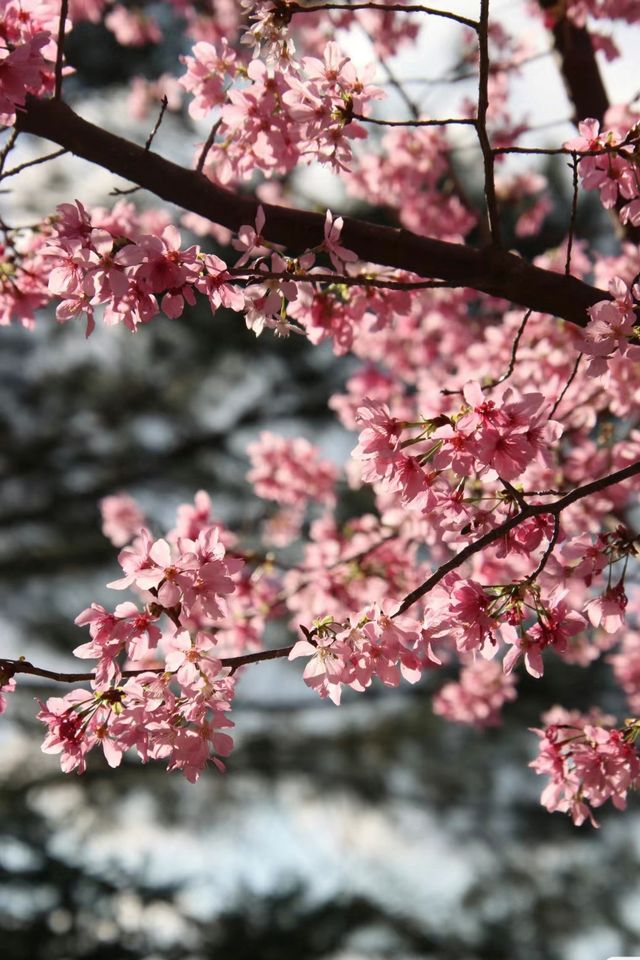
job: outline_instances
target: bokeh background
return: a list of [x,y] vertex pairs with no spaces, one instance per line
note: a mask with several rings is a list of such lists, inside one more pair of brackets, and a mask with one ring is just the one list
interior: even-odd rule
[[[503,727],[483,733],[445,723],[431,713],[432,684],[347,698],[340,710],[314,697],[300,682],[300,665],[273,661],[255,667],[242,679],[234,711],[236,746],[227,775],[205,774],[194,787],[157,766],[127,762],[115,773],[96,757],[83,777],[59,775],[56,759],[42,755],[33,699],[53,694],[54,687],[24,679],[0,725],[0,955],[3,960],[304,960],[315,957],[330,960],[594,960],[640,953],[640,808],[635,801],[626,815],[603,812],[599,832],[541,810],[538,799],[542,784],[529,768],[536,740],[527,730],[552,703],[581,707],[594,702],[623,716],[606,663],[585,670],[554,664],[540,684],[523,677],[519,702],[506,708]],[[201,488],[211,493],[216,513],[251,544],[265,512],[246,486],[246,445],[263,429],[306,436],[339,464],[355,441],[336,426],[326,404],[356,365],[326,349],[249,333],[240,317],[197,307],[178,321],[158,319],[138,334],[101,328],[86,342],[78,325],[61,327],[44,315],[36,330],[3,329],[0,359],[0,652],[61,669],[74,668],[70,652],[81,640],[72,618],[92,601],[108,602],[104,584],[116,574],[116,552],[101,535],[98,500],[123,489],[137,497],[158,532],[171,523],[176,506]],[[69,57],[77,70],[66,90],[87,116],[127,133],[126,90],[135,72],[155,78],[187,47],[177,22],[160,48],[122,51],[98,25],[82,25],[68,40]],[[2,199],[5,217],[21,223],[50,212],[61,199],[108,204],[112,188],[125,186],[110,175],[67,158],[27,172]],[[513,94],[538,124],[537,142],[555,142],[571,134],[570,115],[550,56],[527,67]],[[528,257],[561,240],[570,210],[565,169],[547,166],[556,207],[538,238],[513,243]],[[187,163],[201,134],[183,115],[166,117],[156,148]],[[429,59],[431,75],[455,70],[458,37],[438,23]],[[580,205],[578,233],[611,250],[611,229],[586,199]],[[295,184],[311,206],[337,194],[334,181],[314,171]],[[458,173],[480,204],[473,153],[461,142],[457,154]],[[606,75],[615,100],[629,98],[631,80],[614,65]],[[344,518],[367,507],[366,493],[345,493],[338,510]],[[526,24],[525,3],[494,4],[516,29]],[[426,86],[418,96],[443,113],[450,91]],[[397,64],[397,75],[415,78],[424,61],[419,54]],[[356,55],[368,60],[366,37],[349,38]],[[21,159],[41,151],[43,144],[23,143]],[[630,50],[635,40],[622,30],[617,41]],[[474,4],[448,4],[465,13]],[[385,214],[358,208],[372,219]],[[268,641],[287,642],[274,631]]]

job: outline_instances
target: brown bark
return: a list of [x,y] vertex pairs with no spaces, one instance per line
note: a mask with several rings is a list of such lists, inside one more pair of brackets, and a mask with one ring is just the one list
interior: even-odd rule
[[[486,248],[478,249],[415,235],[405,230],[381,226],[346,217],[341,240],[345,246],[354,250],[363,261],[411,271],[422,277],[438,278],[460,286],[503,298],[517,305],[558,316],[580,326],[587,325],[587,307],[608,297],[607,293],[572,277],[534,267],[515,255]],[[236,231],[242,224],[253,224],[259,202],[255,197],[229,191],[213,184],[198,172],[184,168],[82,119],[65,102],[29,97],[17,125],[20,130],[51,140],[73,153],[143,187],[159,197]],[[286,245],[290,252],[300,252],[322,242],[324,218],[321,214],[262,204],[266,217],[264,238]]]

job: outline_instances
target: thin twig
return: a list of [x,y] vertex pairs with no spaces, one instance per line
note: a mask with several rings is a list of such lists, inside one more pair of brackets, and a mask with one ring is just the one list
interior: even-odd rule
[[196,172],[202,173],[207,156],[214,142],[216,134],[221,124],[221,118],[214,123],[204,144],[196,165]]
[[138,185],[127,188],[119,188],[115,187],[109,192],[109,196],[125,196],[133,194],[143,189],[143,186]]
[[[542,148],[533,148],[529,151],[527,148],[511,147],[498,147],[491,150],[494,156],[511,153],[539,153],[543,155],[549,154],[554,155],[557,153],[569,155],[572,151],[567,148],[550,149]],[[548,129],[552,129],[557,126],[571,124],[571,117],[563,117],[552,120],[530,125],[516,135],[521,136],[536,131]],[[451,148],[452,152],[459,153],[467,152],[473,149],[478,149],[477,136],[474,140],[467,143],[462,143]],[[600,154],[608,151],[594,151],[593,154],[585,152],[579,152],[579,156],[593,155]]]
[[[439,77],[426,78],[422,77],[404,78],[398,82],[404,84],[431,86],[441,86],[473,79],[477,78],[477,70],[468,70],[464,72],[455,72]],[[533,62],[550,56],[554,51],[550,49],[527,56],[520,61],[508,63],[500,68],[500,72],[507,72],[513,70],[517,70],[526,65]],[[384,85],[384,80],[380,85]]]
[[579,352],[570,375],[564,387],[552,408],[549,415],[549,419],[553,418],[554,415],[563,399],[576,376],[583,354]]
[[503,537],[529,518],[547,514],[557,516],[565,509],[577,501],[630,478],[640,473],[640,459],[622,469],[576,488],[553,503],[541,504],[530,504],[476,541],[467,545],[442,565],[425,581],[406,596],[392,616],[397,617],[432,590],[449,572],[456,569],[469,558]]
[[[10,676],[18,674],[27,674],[65,683],[85,682],[95,680],[94,672],[74,673],[57,672],[38,667],[25,660],[0,659],[0,674],[4,673]],[[284,647],[261,651],[236,657],[223,658],[219,661],[223,667],[230,667],[232,673],[242,666],[248,664],[286,657],[294,645]],[[159,674],[170,673],[162,667],[122,671],[121,677],[128,679],[147,673]]]
[[524,584],[533,583],[543,571],[557,543],[560,530],[560,523],[559,514],[554,514],[554,527],[552,535],[541,559],[535,570],[523,581]]
[[478,138],[483,157],[484,169],[484,190],[492,242],[495,247],[501,247],[501,235],[494,175],[494,165],[495,155],[492,149],[488,134],[486,121],[489,104],[488,85],[490,66],[488,38],[489,26],[489,0],[481,0],[478,40],[479,44],[479,71],[478,110],[475,125]]
[[8,138],[7,142],[0,153],[0,174],[2,174],[8,156],[15,145],[19,135],[19,131],[15,128],[13,128]]
[[403,13],[423,13],[457,22],[474,30],[478,31],[478,21],[447,11],[435,9],[428,6],[396,3],[370,2],[343,3],[332,2],[326,3],[315,3],[311,4],[301,3],[292,4],[289,9],[292,14],[306,12],[322,12],[328,10],[338,10],[351,12],[359,10],[368,10],[393,11]]
[[523,496],[527,497],[530,496],[560,496],[564,495],[564,491],[556,489],[549,489],[547,490],[523,491]]
[[556,148],[529,147],[509,146],[511,147],[503,147],[493,148],[493,152],[494,156],[500,155],[515,154],[540,155],[545,156],[571,155],[574,151],[562,147]]
[[512,349],[509,364],[505,373],[497,379],[482,387],[483,390],[489,390],[509,379],[513,373],[515,368],[517,357],[517,353],[521,338],[523,334],[529,319],[533,312],[530,308],[524,315],[518,329],[512,345]]
[[64,58],[64,43],[65,27],[68,11],[69,0],[61,0],[61,5],[57,39],[57,48],[55,68],[55,72],[54,91],[53,98],[57,100],[61,99],[62,87],[63,60]]
[[[565,147],[551,148],[510,146],[512,147],[505,147],[493,148],[492,152],[494,155],[515,154],[525,154],[551,156],[558,155],[563,155],[572,156],[575,154],[578,158],[598,156],[613,152],[612,148],[605,148],[592,150],[578,151]],[[566,121],[558,121],[563,123]]]
[[30,167],[36,166],[57,158],[69,152],[64,148],[43,156],[23,163],[15,167],[10,169],[5,173],[0,176],[0,179],[5,179],[16,175],[17,174]]
[[[481,386],[482,391],[490,390],[504,382],[511,377],[514,371],[517,358],[517,353],[520,341],[528,321],[533,311],[530,308],[524,315],[520,324],[513,342],[509,364],[506,372],[498,378]],[[461,395],[463,391],[459,389],[442,389],[440,392],[444,395]]]
[[439,119],[417,120],[385,120],[353,113],[352,118],[359,121],[381,126],[396,127],[428,127],[452,125],[461,125],[476,126],[476,120],[469,118],[453,118]]
[[158,131],[163,119],[166,110],[168,106],[168,99],[165,94],[162,98],[160,111],[155,125],[148,137],[145,143],[144,150],[149,151],[155,136]]
[[[414,120],[419,120],[420,111],[417,105],[410,97],[400,81],[389,66],[384,58],[380,57],[379,61],[382,68],[385,72],[388,78],[389,83],[396,91],[405,104]],[[368,38],[368,31],[362,26],[362,33]]]
[[[160,111],[157,120],[144,145],[144,151],[149,152],[154,139],[161,125],[166,110],[168,106],[168,100],[166,94],[162,98]],[[136,185],[128,188],[120,188],[116,187],[111,190],[109,196],[129,196],[139,191],[144,188],[140,185]]]
[[303,275],[291,272],[261,272],[253,270],[237,270],[232,269],[227,272],[231,278],[241,283],[252,283],[273,280],[292,281],[311,284],[324,283],[351,287],[358,286],[407,291],[421,289],[451,289],[461,286],[454,282],[430,279],[419,281],[402,281],[386,280],[373,277],[344,276],[339,274],[309,274]]
[[567,250],[565,266],[565,275],[570,275],[571,271],[571,260],[577,214],[579,181],[578,180],[578,157],[574,150],[572,154],[571,166],[572,168],[572,203],[567,245]]

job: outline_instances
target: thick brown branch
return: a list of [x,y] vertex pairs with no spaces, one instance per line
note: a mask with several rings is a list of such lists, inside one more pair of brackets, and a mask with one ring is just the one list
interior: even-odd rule
[[[588,118],[594,118],[602,122],[609,105],[607,93],[598,66],[590,35],[586,27],[577,27],[568,17],[559,17],[551,28],[555,48],[560,60],[560,67],[568,95],[575,108],[575,122]],[[539,0],[542,10],[548,10],[557,6],[556,0]]]
[[[515,255],[490,249],[478,249],[415,235],[405,230],[380,226],[346,217],[341,241],[364,261],[408,270],[420,276],[434,277],[502,298],[535,311],[550,313],[580,326],[587,325],[587,308],[610,295],[577,279],[534,267]],[[241,225],[254,222],[259,203],[255,197],[235,193],[215,185],[194,170],[188,170],[82,119],[62,102],[28,97],[26,110],[19,116],[18,129],[49,139],[75,154],[149,190],[157,196],[236,231]],[[267,240],[286,244],[291,251],[305,250],[323,241],[324,215],[263,204],[267,221],[263,233]]]

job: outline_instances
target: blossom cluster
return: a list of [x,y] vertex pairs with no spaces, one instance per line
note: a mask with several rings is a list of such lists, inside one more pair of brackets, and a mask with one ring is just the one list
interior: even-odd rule
[[[96,660],[91,690],[49,700],[40,715],[50,729],[43,749],[60,754],[64,770],[84,770],[87,752],[99,744],[113,765],[132,747],[142,760],[158,759],[194,780],[211,757],[219,765],[232,746],[226,728],[235,680],[219,651],[237,654],[260,647],[265,622],[285,606],[296,622],[310,623],[289,656],[309,658],[302,677],[311,688],[339,704],[344,686],[361,693],[376,680],[393,687],[458,658],[462,666],[459,682],[446,684],[433,702],[435,711],[452,720],[484,726],[498,723],[501,709],[515,697],[515,667],[521,662],[532,677],[541,677],[549,651],[570,662],[589,663],[624,626],[627,602],[623,571],[614,585],[611,573],[637,551],[634,538],[622,528],[595,538],[578,532],[582,513],[560,518],[543,510],[545,488],[562,464],[568,480],[576,483],[594,464],[560,456],[565,423],[556,418],[549,378],[532,391],[526,363],[508,385],[467,381],[434,404],[420,386],[411,398],[396,388],[394,378],[371,370],[350,380],[357,402],[336,396],[333,402],[347,426],[361,430],[349,481],[372,484],[383,521],[360,522],[344,537],[329,514],[313,523],[303,562],[277,581],[241,571],[241,561],[225,552],[235,539],[211,518],[209,498],[199,493],[195,506],[182,506],[176,528],[166,539],[152,539],[138,505],[126,494],[104,499],[104,532],[118,547],[135,538],[119,557],[125,576],[109,585],[114,589],[135,588],[144,603],[121,602],[112,612],[96,603],[79,615],[78,625],[89,626],[91,639],[74,651],[79,658]],[[323,242],[295,260],[296,282],[290,279],[294,262],[273,251],[265,268],[264,212],[260,208],[254,225],[243,227],[233,245],[240,254],[235,269],[195,246],[182,249],[177,229],[161,221],[152,225],[122,203],[112,213],[64,204],[34,248],[33,258],[53,265],[46,283],[61,300],[58,318],[73,314],[77,303],[103,306],[107,323],[124,322],[132,329],[144,320],[142,307],[127,313],[122,304],[150,304],[148,319],[161,310],[176,317],[198,290],[215,305],[244,306],[250,327],[280,329],[294,321],[314,339],[313,303],[335,304],[335,291],[320,293],[314,285],[316,255],[326,254],[336,271],[357,270],[355,255],[341,244],[342,220],[327,213]],[[253,465],[248,477],[257,494],[282,506],[291,535],[279,537],[283,545],[299,532],[303,508],[311,501],[333,509],[337,473],[306,440],[265,434],[248,450]],[[579,344],[591,358],[584,389],[602,357],[609,376],[617,364],[634,364],[635,296],[621,278],[609,280],[612,299],[596,305]],[[418,540],[428,543],[435,557],[484,536],[511,519],[524,503],[537,509],[484,550],[470,576],[446,575],[414,616],[398,615],[403,598],[430,573],[415,557]],[[404,290],[357,291],[347,287],[341,297],[352,338],[373,344],[404,316],[412,316],[417,301]],[[637,455],[638,438],[619,445],[618,465]],[[265,282],[241,288],[236,277],[266,271]],[[386,365],[407,374],[402,354],[389,354]],[[630,684],[629,659],[616,668]],[[562,802],[553,809],[572,811],[578,807]]]
[[[118,557],[124,576],[108,584],[113,590],[135,589],[139,602],[121,602],[111,611],[96,602],[77,616],[76,624],[89,629],[90,640],[74,649],[76,657],[97,661],[92,671],[91,690],[75,690],[61,698],[50,698],[38,716],[49,728],[42,750],[61,755],[62,770],[85,770],[87,753],[100,744],[110,765],[118,765],[124,752],[134,748],[143,762],[153,758],[166,761],[168,770],[179,769],[193,782],[210,759],[222,769],[221,757],[231,752],[232,740],[222,729],[233,725],[228,717],[235,684],[230,668],[222,665],[219,653],[225,642],[219,639],[228,611],[228,598],[238,589],[243,561],[226,553],[217,525],[205,525],[193,540],[178,534],[171,544],[165,539],[154,539],[144,527]],[[105,504],[105,512],[113,517],[114,502]]]
[[[486,398],[479,383],[469,382],[463,389],[465,405],[454,413],[407,423],[395,419],[386,405],[365,397],[355,417],[363,426],[353,457],[362,462],[362,480],[377,483],[382,491],[399,494],[403,503],[414,503],[427,513],[442,508],[446,500],[449,513],[456,508],[452,500],[460,483],[474,474],[486,481],[510,481],[522,476],[532,463],[550,464],[549,451],[562,434],[562,424],[548,418],[548,407],[543,396],[534,392],[518,395],[510,386],[494,399]],[[457,478],[455,487],[442,480],[444,471],[451,471]],[[464,497],[458,496],[459,518],[464,515]],[[403,439],[403,433],[406,429],[419,431],[417,435]]]
[[594,825],[598,826],[592,811],[610,800],[617,809],[625,809],[628,791],[637,787],[640,774],[640,762],[634,743],[638,730],[635,721],[623,730],[615,729],[612,718],[597,714],[585,715],[555,707],[544,716],[545,727],[534,731],[539,738],[539,755],[530,765],[537,773],[550,777],[550,782],[543,792],[541,802],[548,810],[569,813],[577,826],[588,820]]
[[[89,210],[79,200],[58,205],[57,213],[26,239],[14,239],[1,249],[6,261],[0,279],[0,325],[16,319],[26,326],[33,326],[37,309],[53,299],[57,300],[56,317],[61,322],[85,315],[87,337],[94,331],[98,307],[107,326],[123,324],[132,331],[161,314],[173,320],[181,316],[186,306],[194,306],[198,295],[206,297],[213,312],[222,307],[244,313],[247,326],[258,335],[267,327],[284,336],[294,329],[316,343],[313,304],[317,289],[316,274],[323,277],[327,270],[314,265],[321,254],[329,258],[334,268],[341,272],[358,258],[340,242],[343,220],[327,211],[322,242],[298,257],[285,259],[275,250],[266,258],[262,233],[266,218],[260,205],[254,225],[241,226],[233,245],[240,254],[232,268],[217,255],[203,252],[198,244],[182,247],[180,230],[160,211],[138,212],[132,204],[119,201],[110,212],[100,208]],[[349,328],[362,319],[363,310],[354,298]]]
[[[323,58],[305,57],[275,69],[254,58],[246,68],[236,62],[236,56],[224,39],[217,44],[201,41],[184,60],[187,70],[180,83],[196,98],[189,104],[189,112],[196,118],[205,116],[216,108],[221,108],[216,138],[207,155],[204,171],[218,183],[248,179],[259,169],[269,176],[284,175],[300,163],[316,161],[328,164],[338,171],[348,169],[352,158],[351,140],[366,138],[366,131],[353,117],[363,113],[369,103],[383,95],[380,89],[372,85],[373,67],[360,75],[334,41],[325,46]],[[225,75],[230,81],[241,74],[249,81],[248,85],[226,89],[224,84]]]
[[446,134],[434,127],[392,129],[384,135],[379,152],[368,151],[347,178],[349,192],[362,200],[392,209],[402,225],[416,233],[458,242],[468,234],[476,222],[476,218],[455,192],[442,190],[441,185],[450,172]]
[[610,300],[601,300],[588,310],[590,319],[585,329],[582,347],[584,353],[590,357],[589,368],[590,374],[597,376],[607,372],[609,358],[626,358],[636,364],[640,359],[640,348],[635,342],[639,317],[640,285],[635,283],[631,291],[620,277],[615,277],[609,284]]
[[579,136],[566,142],[563,146],[579,155],[586,152],[579,160],[579,174],[584,188],[588,190],[599,189],[601,203],[607,209],[619,207],[620,220],[624,224],[640,225],[640,186],[637,161],[638,129],[639,117],[626,118],[626,123],[618,123],[614,129],[600,130],[600,123],[593,119],[586,119],[579,124]]
[[370,686],[375,676],[386,686],[398,686],[402,678],[411,683],[417,682],[426,666],[439,664],[431,650],[428,639],[423,636],[418,622],[408,617],[391,619],[390,603],[375,605],[344,624],[336,623],[329,617],[315,622],[305,638],[295,643],[288,656],[291,660],[305,656],[309,658],[303,673],[304,682],[322,697],[328,697],[336,704],[340,703],[343,685],[361,693]]
[[304,438],[286,439],[264,431],[258,441],[248,446],[247,451],[252,464],[248,477],[258,495],[282,504],[302,505],[312,499],[330,504],[335,502],[334,487],[338,471],[329,463],[320,460],[314,447]]
[[[110,766],[118,767],[125,752],[134,748],[143,763],[151,759],[166,761],[167,770],[180,770],[190,782],[195,782],[209,761],[223,771],[224,765],[220,758],[229,754],[233,744],[231,737],[223,730],[233,725],[227,716],[233,695],[233,679],[220,670],[219,661],[203,657],[193,661],[198,682],[189,684],[181,683],[181,691],[173,692],[166,676],[142,672],[116,688],[95,691],[75,690],[62,697],[48,698],[37,717],[49,728],[42,747],[44,753],[59,754],[62,772],[83,772],[86,768],[86,756],[94,748],[100,745]],[[188,649],[201,653],[201,649],[195,644]],[[185,658],[187,643],[183,640]]]
[[124,205],[117,211],[94,222],[91,215],[80,202],[61,204],[52,224],[52,235],[43,242],[38,253],[48,268],[48,291],[61,300],[56,310],[57,320],[64,321],[83,314],[87,316],[87,336],[93,331],[95,306],[103,306],[104,322],[109,325],[123,323],[132,330],[150,320],[161,311],[174,320],[182,314],[185,304],[195,304],[195,290],[207,296],[214,311],[221,304],[238,310],[245,303],[242,293],[231,284],[225,262],[211,254],[203,254],[195,244],[181,251],[179,230],[169,223],[156,234],[145,233],[134,220],[132,209]]

